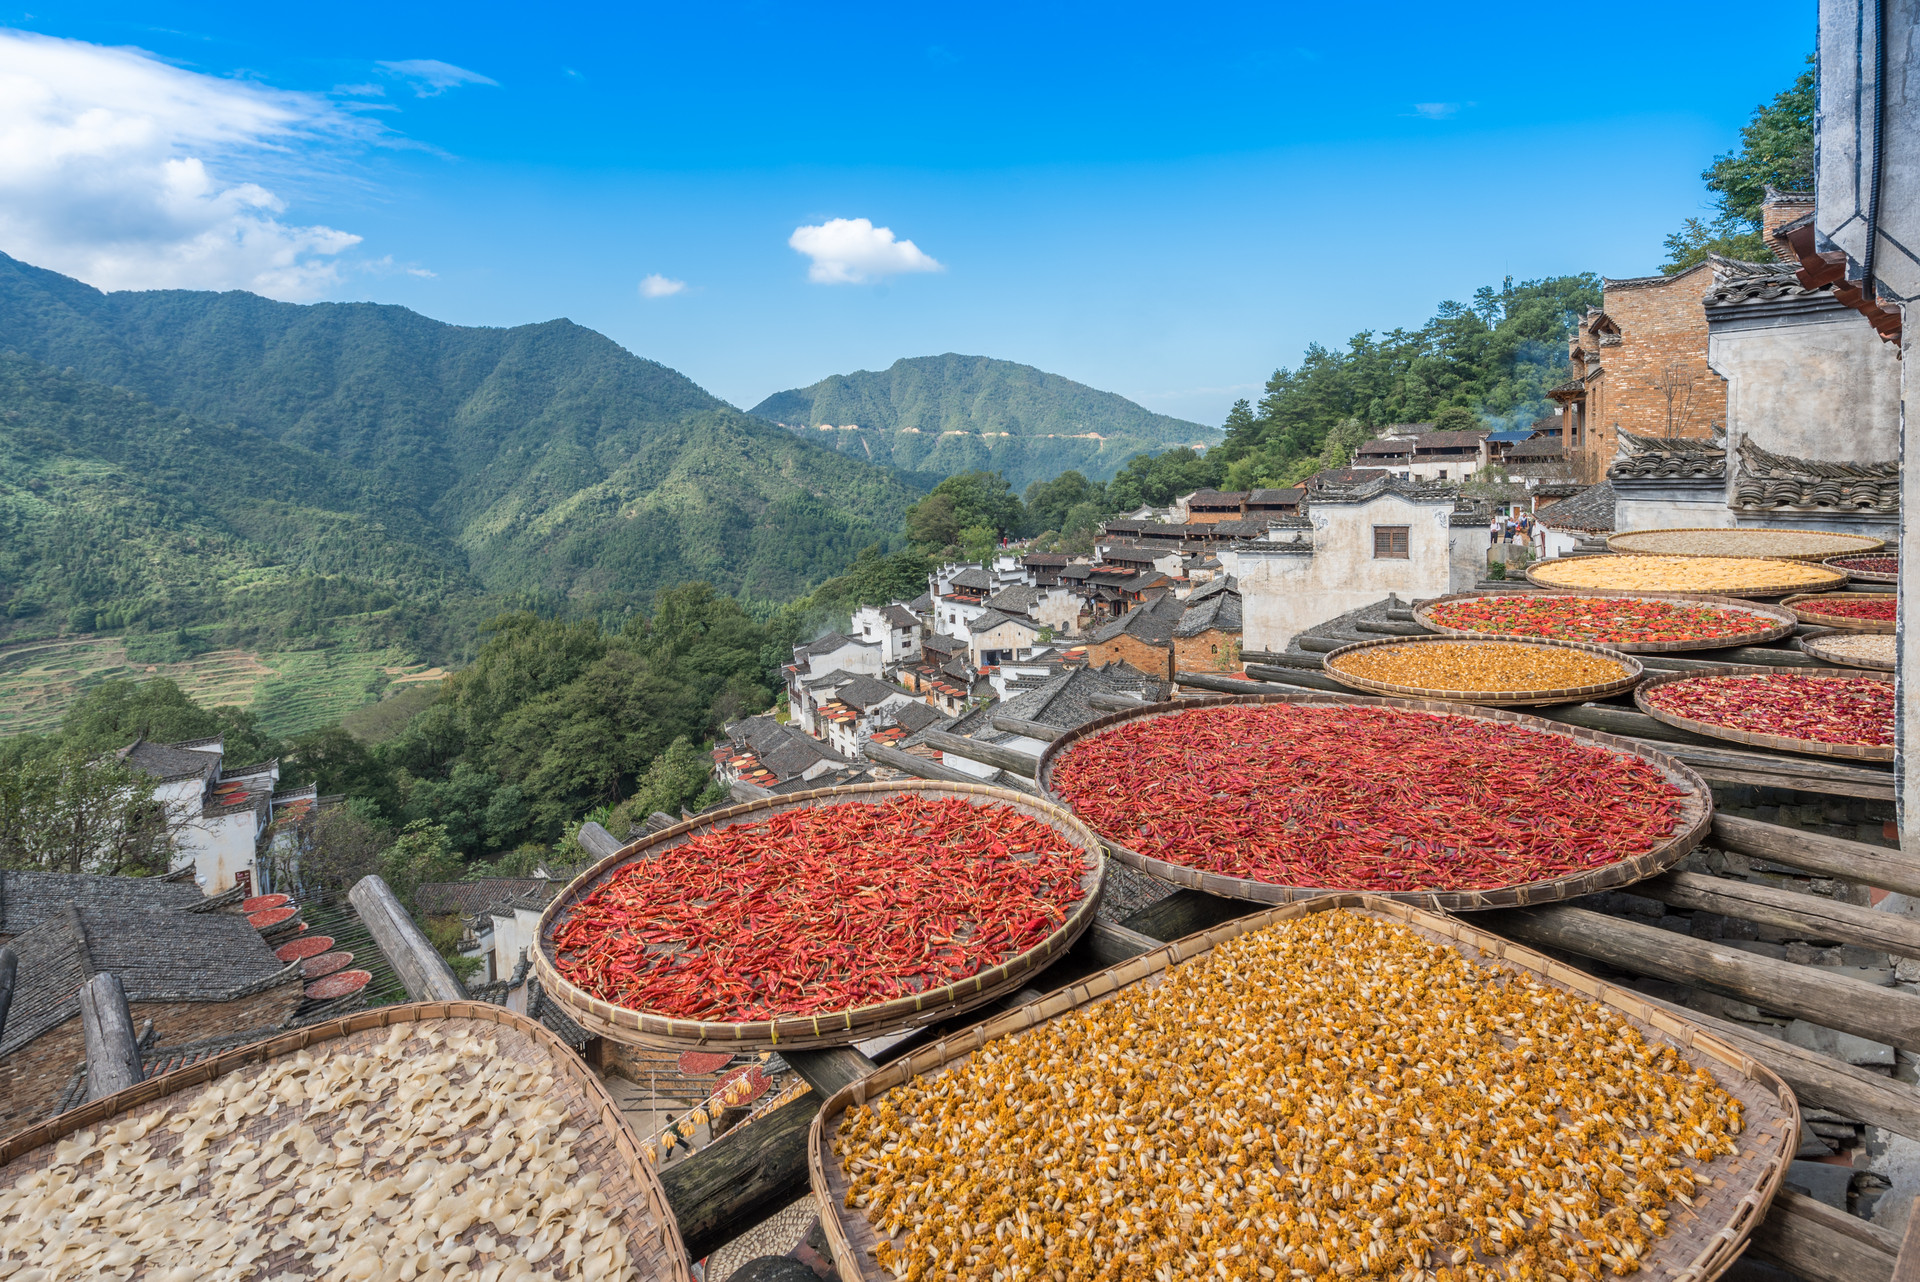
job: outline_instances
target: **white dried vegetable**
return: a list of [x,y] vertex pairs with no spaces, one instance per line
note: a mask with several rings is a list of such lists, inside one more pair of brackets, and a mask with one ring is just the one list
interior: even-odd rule
[[582,1174],[572,1148],[581,1134],[552,1096],[553,1076],[499,1055],[497,1042],[460,1028],[444,1034],[400,1024],[383,1043],[361,1053],[298,1054],[219,1078],[193,1096],[176,1096],[154,1111],[106,1123],[57,1142],[52,1163],[0,1191],[0,1280],[140,1279],[170,1282],[268,1282],[317,1277],[383,1282],[514,1282],[636,1278],[625,1233],[593,1173]]

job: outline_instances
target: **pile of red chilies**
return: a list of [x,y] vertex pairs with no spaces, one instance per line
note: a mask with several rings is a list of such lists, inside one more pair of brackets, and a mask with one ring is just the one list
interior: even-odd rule
[[1537,595],[1496,597],[1450,602],[1429,607],[1428,616],[1443,627],[1490,633],[1616,644],[1704,640],[1760,631],[1765,621],[1753,614],[1711,605],[1624,598]]
[[1751,676],[1697,677],[1664,684],[1646,692],[1647,703],[1664,712],[1749,733],[1772,735],[1815,742],[1882,747],[1894,744],[1894,688],[1892,683],[1865,678],[1808,677],[1780,674],[1762,674]]
[[1805,613],[1832,617],[1887,622],[1893,622],[1897,618],[1895,597],[1892,593],[1880,594],[1834,594],[1796,603],[1797,608]]
[[558,923],[554,938],[556,968],[582,990],[625,1008],[690,1019],[742,1022],[843,1011],[942,987],[999,964],[1037,944],[1061,926],[1071,905],[1084,897],[1085,856],[1049,825],[1004,806],[904,794],[880,803],[849,803],[798,809],[708,832],[626,865],[572,908]]
[[1073,744],[1052,773],[1052,786],[1094,830],[1143,855],[1183,866],[1277,885],[1378,891],[1483,890],[1553,879],[1649,852],[1673,834],[1683,793],[1643,760],[1558,736],[1482,719],[1363,707],[1244,706],[1211,708],[1123,722]]

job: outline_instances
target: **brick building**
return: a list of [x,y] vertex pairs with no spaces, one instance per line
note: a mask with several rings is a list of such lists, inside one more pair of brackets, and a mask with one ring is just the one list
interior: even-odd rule
[[1703,298],[1714,283],[1710,265],[1703,263],[1676,274],[1604,281],[1602,307],[1588,310],[1569,339],[1569,358],[1574,378],[1549,393],[1563,408],[1565,454],[1578,478],[1593,483],[1603,478],[1618,449],[1620,432],[1660,438],[1706,438],[1726,422],[1727,382],[1707,364],[1708,328]]
[[1228,576],[1216,579],[1194,590],[1185,603],[1185,612],[1172,630],[1173,671],[1238,673],[1241,669],[1241,603],[1235,578]]
[[1089,663],[1097,667],[1120,661],[1155,678],[1170,680],[1173,672],[1173,632],[1187,607],[1169,593],[1136,607],[1093,632],[1088,638],[1085,649]]

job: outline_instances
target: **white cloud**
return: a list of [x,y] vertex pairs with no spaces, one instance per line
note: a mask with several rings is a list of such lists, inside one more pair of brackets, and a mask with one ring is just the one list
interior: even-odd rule
[[281,219],[287,203],[257,180],[297,166],[310,167],[316,147],[371,135],[374,128],[321,97],[271,89],[175,68],[144,52],[0,29],[0,251],[109,289],[242,288],[285,299],[314,297],[338,279],[337,255],[361,241],[355,234],[320,225],[296,225]]
[[1458,113],[1461,104],[1452,102],[1413,103],[1413,114],[1425,119],[1436,120],[1446,119]]
[[418,97],[434,97],[452,88],[468,84],[498,86],[498,82],[482,74],[435,59],[413,59],[397,61],[381,61],[377,65],[408,81]]
[[668,297],[680,293],[686,289],[686,282],[655,273],[644,277],[639,284],[639,292],[643,297],[651,299]]
[[896,240],[891,228],[875,227],[870,220],[835,218],[822,224],[798,227],[788,240],[791,247],[812,259],[808,278],[817,283],[863,283],[895,274],[944,271],[944,266],[918,248],[911,240]]

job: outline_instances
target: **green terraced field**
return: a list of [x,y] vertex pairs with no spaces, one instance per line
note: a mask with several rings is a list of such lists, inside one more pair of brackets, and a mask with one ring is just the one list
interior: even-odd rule
[[83,635],[0,648],[0,735],[56,729],[67,708],[90,687],[111,679],[173,678],[193,700],[207,706],[233,705],[249,707],[259,714],[263,729],[280,736],[294,735],[335,720],[373,701],[393,685],[433,680],[442,674],[395,651],[341,648],[261,653],[239,650],[212,651],[181,662],[149,665],[130,662],[123,639],[113,636]]

